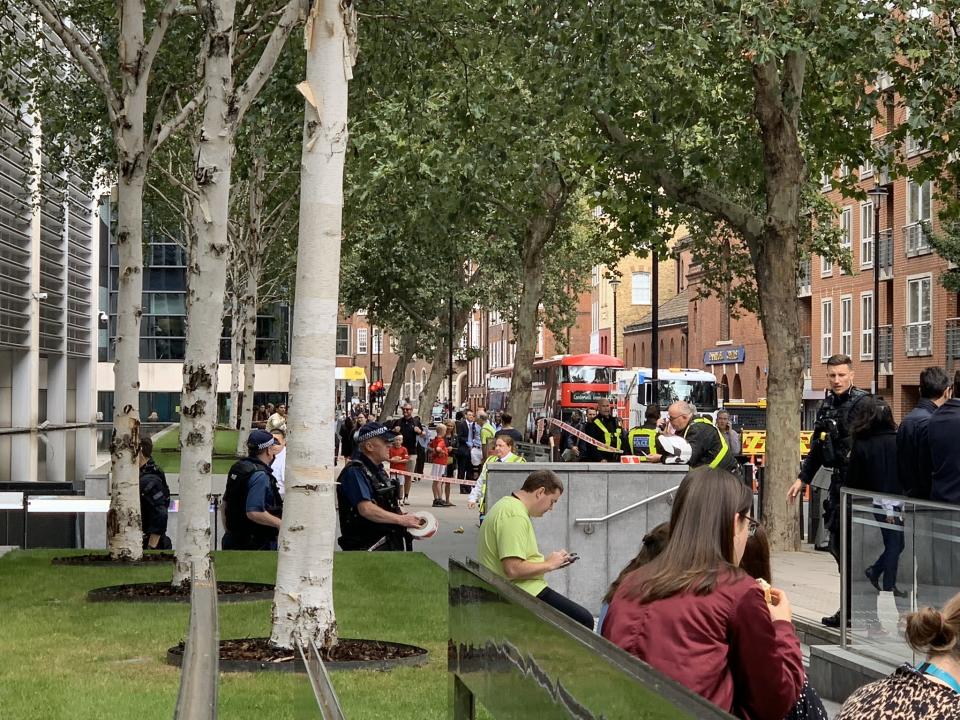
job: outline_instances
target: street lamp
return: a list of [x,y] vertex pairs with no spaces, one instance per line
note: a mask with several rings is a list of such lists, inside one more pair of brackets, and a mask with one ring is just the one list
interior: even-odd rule
[[879,298],[880,276],[880,249],[879,245],[880,237],[880,203],[888,194],[888,190],[875,181],[875,186],[866,192],[873,203],[874,214],[873,291],[873,346],[874,355],[872,389],[872,394],[877,395],[879,391],[880,352],[879,341]]
[[616,276],[609,277],[609,284],[613,291],[613,317],[612,322],[613,344],[613,356],[618,358],[617,329],[617,291],[621,283],[620,277]]

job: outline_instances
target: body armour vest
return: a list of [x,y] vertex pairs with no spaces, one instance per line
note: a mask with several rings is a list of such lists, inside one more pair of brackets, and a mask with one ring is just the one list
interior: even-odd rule
[[246,502],[249,490],[249,481],[256,472],[261,471],[266,473],[270,484],[274,505],[265,509],[268,513],[282,518],[282,501],[277,484],[270,467],[257,458],[249,457],[235,463],[230,469],[224,496],[226,528],[233,538],[235,543],[253,548],[276,539],[278,535],[278,529],[253,522],[246,515]]

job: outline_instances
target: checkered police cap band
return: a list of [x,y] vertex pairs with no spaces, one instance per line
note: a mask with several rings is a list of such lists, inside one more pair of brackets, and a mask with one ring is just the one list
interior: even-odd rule
[[357,443],[363,443],[367,441],[384,435],[386,440],[392,440],[394,434],[389,429],[382,425],[371,423],[359,432],[356,439]]

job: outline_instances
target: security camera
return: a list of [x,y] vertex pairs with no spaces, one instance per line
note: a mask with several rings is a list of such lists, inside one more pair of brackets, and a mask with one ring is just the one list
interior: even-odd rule
[[48,293],[44,292],[37,292],[39,293],[34,293],[34,298],[39,301],[44,301],[48,299]]
[[109,317],[107,313],[103,311],[99,311],[98,319],[101,324],[106,325],[109,321]]

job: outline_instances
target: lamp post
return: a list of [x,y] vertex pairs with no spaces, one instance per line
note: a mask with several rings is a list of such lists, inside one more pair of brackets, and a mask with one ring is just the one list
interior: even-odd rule
[[453,395],[453,335],[454,331],[453,308],[453,293],[451,292],[448,298],[448,392],[449,418],[454,418]]
[[617,291],[621,283],[621,281],[618,276],[612,276],[609,280],[609,284],[613,291],[613,314],[612,323],[613,345],[613,356],[618,358],[617,327]]
[[874,216],[873,279],[873,346],[874,355],[872,389],[872,394],[879,395],[880,350],[879,343],[879,299],[880,277],[880,249],[879,245],[880,235],[880,202],[887,197],[888,191],[876,181],[874,187],[866,192],[873,202]]

